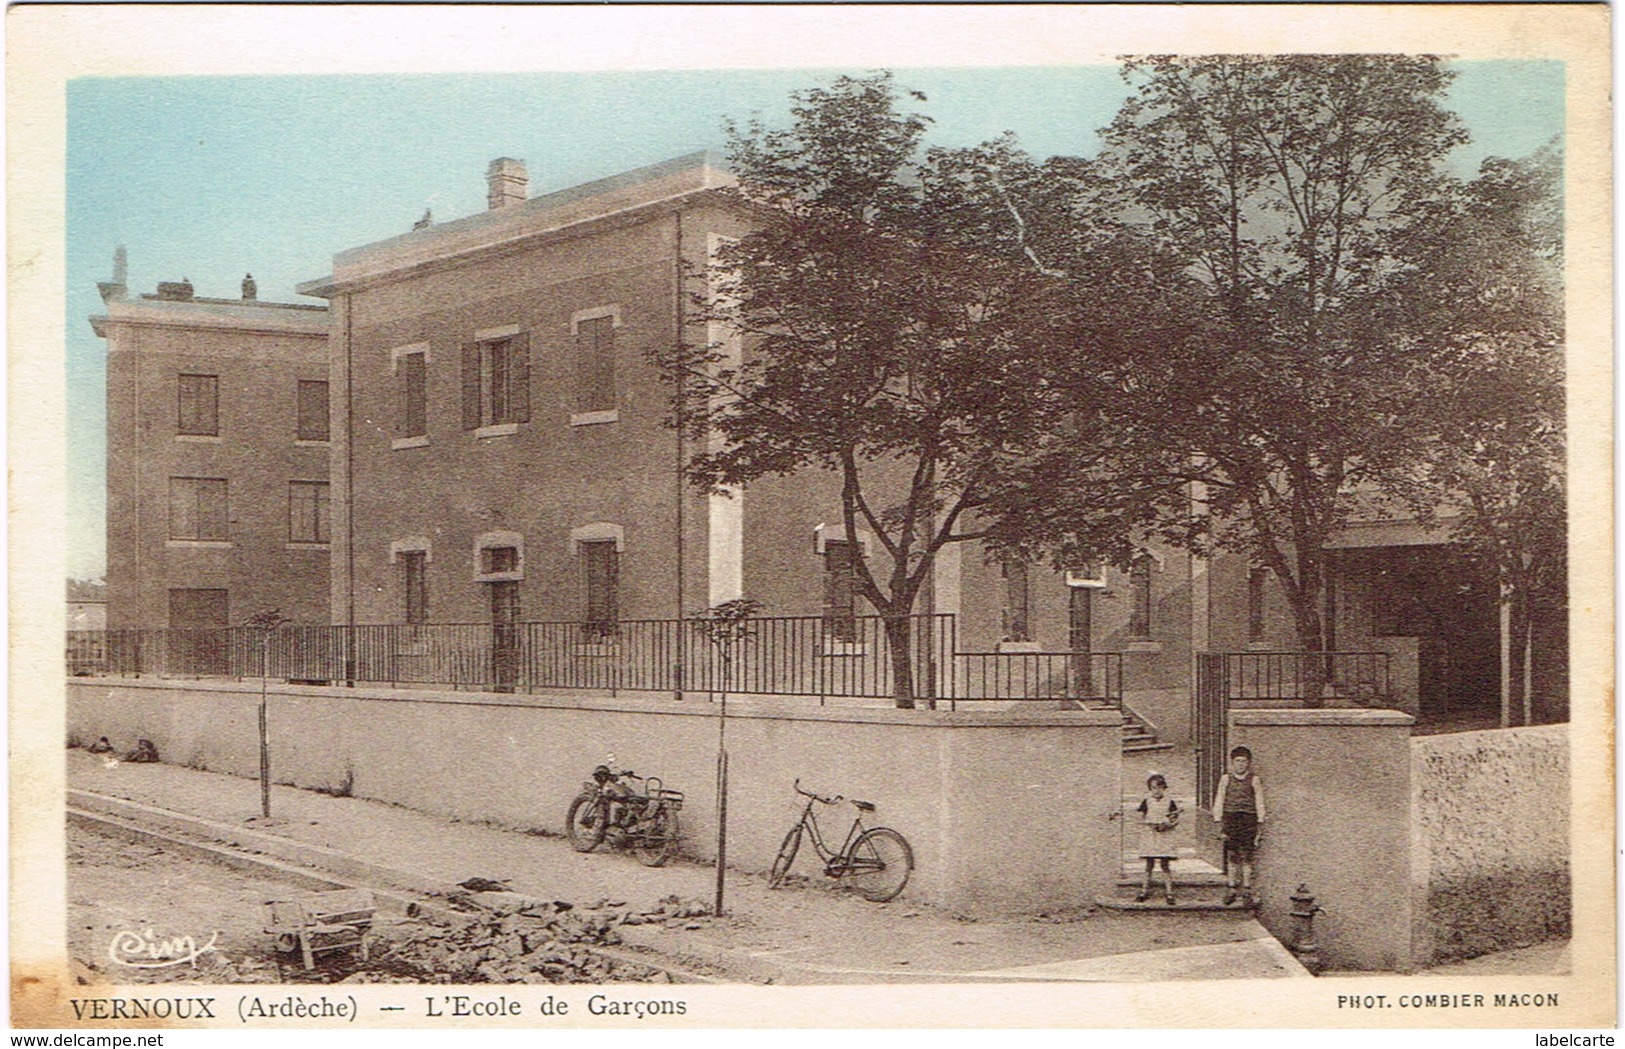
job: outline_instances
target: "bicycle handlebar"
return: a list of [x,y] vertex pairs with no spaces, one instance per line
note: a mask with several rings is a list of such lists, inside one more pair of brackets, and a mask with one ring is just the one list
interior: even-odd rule
[[799,778],[796,778],[794,785],[796,792],[828,805],[835,805],[846,799],[842,795],[837,795],[830,797],[825,797],[809,791],[803,790],[799,785]]

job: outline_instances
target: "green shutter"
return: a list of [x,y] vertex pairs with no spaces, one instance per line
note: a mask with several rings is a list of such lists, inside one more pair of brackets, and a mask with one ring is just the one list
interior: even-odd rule
[[510,345],[509,395],[510,417],[514,422],[524,423],[529,421],[530,407],[530,341],[528,332],[522,332],[512,338]]

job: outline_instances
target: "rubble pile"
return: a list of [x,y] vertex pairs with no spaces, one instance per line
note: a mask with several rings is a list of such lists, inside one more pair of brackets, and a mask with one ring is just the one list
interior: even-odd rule
[[344,982],[529,983],[648,982],[665,978],[658,971],[608,957],[592,948],[617,946],[623,941],[617,930],[620,925],[663,924],[675,928],[698,928],[708,909],[704,903],[669,896],[647,911],[627,910],[624,901],[601,900],[582,909],[563,902],[540,901],[504,891],[472,894],[480,909],[460,922],[448,923],[419,917],[374,930],[368,963]]

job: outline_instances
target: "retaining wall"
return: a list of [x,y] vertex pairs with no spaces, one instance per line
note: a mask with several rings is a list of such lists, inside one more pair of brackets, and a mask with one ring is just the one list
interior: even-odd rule
[[1558,725],[1420,737],[1412,741],[1412,808],[1416,835],[1413,892],[1416,899],[1418,956],[1442,962],[1571,935],[1571,918],[1568,726]]
[[1327,967],[1336,969],[1404,971],[1414,968],[1411,879],[1412,875],[1410,716],[1397,711],[1356,709],[1232,710],[1228,743],[1249,746],[1264,794],[1267,817],[1257,858],[1255,883],[1261,895],[1260,920],[1279,940],[1292,945],[1291,895],[1300,884],[1307,885],[1324,911],[1315,918],[1316,939]]
[[[1120,862],[1118,828],[1104,817],[1121,793],[1120,717],[1112,711],[956,712],[831,709],[764,700],[729,703],[729,865],[748,871],[766,870],[800,809],[792,784],[877,802],[874,822],[900,830],[915,850],[916,870],[905,896],[966,912],[1025,912],[1077,905],[1112,889]],[[566,808],[593,766],[614,755],[616,766],[659,776],[689,797],[682,815],[685,853],[704,860],[714,856],[719,709],[712,703],[652,697],[618,698],[353,689],[272,684],[268,691],[272,770],[277,783],[344,792],[447,816],[562,834]],[[153,741],[164,761],[244,776],[258,776],[257,683],[71,679],[66,692],[69,741],[108,737],[121,751],[143,736]],[[843,836],[853,809],[820,810],[827,835]],[[806,858],[797,858],[797,871],[813,871]]]

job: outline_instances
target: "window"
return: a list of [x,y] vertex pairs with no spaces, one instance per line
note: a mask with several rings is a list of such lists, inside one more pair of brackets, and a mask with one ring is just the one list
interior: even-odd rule
[[329,487],[328,482],[295,481],[289,483],[289,541],[295,543],[326,543],[330,541]]
[[410,550],[399,553],[404,601],[405,622],[409,624],[422,624],[428,622],[428,599],[426,570],[427,552],[422,550]]
[[825,598],[824,602],[823,625],[826,638],[846,642],[857,641],[855,599],[856,594],[854,557],[857,550],[857,544],[842,540],[825,540],[823,544]]
[[615,383],[615,316],[607,315],[577,320],[575,335],[575,387],[574,414],[614,411],[617,407]]
[[329,385],[326,381],[314,380],[299,380],[297,384],[297,410],[296,439],[303,441],[326,441],[330,440],[329,417]]
[[183,435],[218,436],[218,375],[184,374],[178,376],[178,404],[177,433]]
[[1004,639],[1010,641],[1031,641],[1029,618],[1029,578],[1028,567],[1025,562],[1007,561],[1003,565],[1004,595],[1003,618],[1003,629]]
[[1130,636],[1138,638],[1150,638],[1152,630],[1152,574],[1150,557],[1143,555],[1135,560],[1130,570],[1129,579],[1132,602],[1128,630]]
[[614,540],[597,540],[580,543],[579,549],[584,561],[586,580],[586,600],[585,623],[588,635],[599,638],[613,637],[617,632],[618,614],[618,554]]
[[173,540],[228,541],[227,482],[223,478],[170,477],[170,492],[169,538]]
[[512,546],[488,546],[481,549],[481,573],[487,575],[517,572],[519,561],[517,548]]
[[398,359],[397,368],[398,413],[396,424],[396,438],[423,437],[427,435],[426,411],[426,391],[427,361],[424,352],[405,353]]
[[1247,612],[1247,636],[1249,641],[1263,640],[1265,635],[1265,592],[1268,570],[1263,568],[1251,568],[1248,577]]
[[469,430],[527,422],[529,418],[529,339],[527,333],[514,331],[509,334],[485,338],[464,346],[462,366],[462,412],[464,429]]

